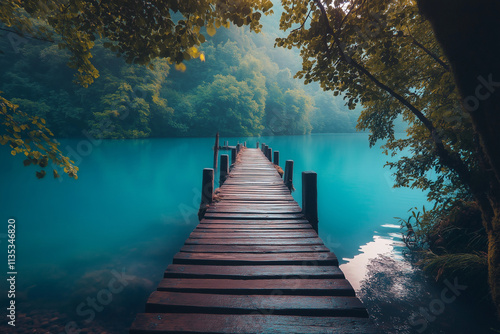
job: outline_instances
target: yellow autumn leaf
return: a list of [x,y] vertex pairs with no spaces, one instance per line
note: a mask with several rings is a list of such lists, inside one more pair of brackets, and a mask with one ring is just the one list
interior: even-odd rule
[[203,62],[205,62],[205,56],[202,52],[200,55],[200,60]]
[[198,49],[194,46],[192,47],[190,47],[187,51],[189,55],[193,58],[197,58],[198,57],[200,53]]
[[14,157],[16,155],[16,151],[14,150],[12,150],[11,153]]
[[181,64],[176,64],[175,67],[175,69],[181,72],[185,72],[186,70],[186,65],[183,63],[179,63]]
[[209,36],[214,36],[216,33],[216,28],[212,25],[208,25],[206,29]]

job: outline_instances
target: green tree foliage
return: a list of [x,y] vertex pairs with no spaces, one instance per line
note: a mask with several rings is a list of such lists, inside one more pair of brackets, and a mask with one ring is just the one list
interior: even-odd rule
[[200,92],[194,101],[196,113],[195,120],[196,126],[192,128],[195,133],[204,136],[208,136],[212,134],[214,129],[221,129],[222,136],[233,136],[242,135],[247,136],[258,135],[262,129],[261,120],[264,114],[264,104],[260,104],[254,98],[254,91],[246,81],[239,81],[233,76],[216,75],[211,83],[197,87]]
[[[234,25],[229,29],[221,29],[211,38],[205,28],[199,30],[207,35],[204,45],[187,50],[200,59],[175,66],[179,70],[174,70],[168,59],[157,59],[150,62],[151,68],[135,64],[127,64],[124,58],[117,58],[109,46],[109,39],[98,38],[93,41],[92,54],[92,64],[99,73],[99,78],[85,89],[68,84],[74,74],[66,65],[72,58],[71,52],[60,48],[57,38],[53,41],[22,38],[9,31],[0,40],[0,49],[5,50],[5,55],[0,58],[1,65],[0,73],[4,79],[0,85],[5,97],[14,102],[29,115],[43,117],[56,137],[77,137],[90,135],[100,138],[129,138],[175,136],[197,136],[209,133],[197,131],[208,124],[204,118],[196,116],[201,100],[206,99],[205,89],[213,82],[216,75],[236,77],[235,89],[240,90],[243,81],[253,93],[252,99],[260,108],[265,107],[264,118],[258,112],[251,129],[245,126],[227,130],[233,135],[258,134],[275,135],[310,133],[316,131],[308,123],[325,125],[315,120],[316,99],[321,97],[316,87],[304,88],[293,77],[289,65],[295,70],[299,58],[297,53],[272,48],[277,31],[271,29],[263,34],[253,34]],[[353,127],[337,125],[338,109],[322,104],[322,120],[330,120],[327,126],[322,126],[321,132],[342,131],[353,131]],[[239,124],[237,119],[227,119],[230,124]],[[235,113],[224,113],[225,117],[237,117]],[[314,99],[310,102],[306,96],[314,93]],[[216,110],[211,110],[210,114],[220,118]],[[349,115],[351,125],[353,118],[358,117],[355,113]],[[181,18],[180,14],[175,14],[176,20]],[[340,101],[331,99],[332,105]],[[15,36],[15,44],[10,43]]]
[[[483,81],[491,80],[487,73],[498,68],[494,48],[481,46],[475,39],[477,33],[465,34],[460,18],[471,16],[471,22],[484,25],[478,13],[470,14],[466,11],[477,6],[466,0],[460,3],[461,16],[447,8],[456,4],[442,0],[436,8],[433,2],[420,0],[434,16],[435,24],[447,51],[445,56],[433,32],[431,25],[420,14],[416,1],[408,0],[395,3],[387,0],[365,1],[324,1],[314,0],[301,2],[283,0],[285,11],[281,17],[281,28],[289,31],[288,37],[277,39],[277,46],[299,48],[303,57],[302,69],[296,74],[307,82],[318,81],[324,90],[332,90],[335,96],[343,93],[349,106],[353,109],[359,102],[364,107],[357,128],[370,130],[370,144],[374,145],[377,140],[387,140],[385,147],[387,153],[410,152],[398,161],[388,165],[395,169],[396,186],[411,186],[427,190],[430,199],[446,204],[458,199],[476,199],[481,209],[484,227],[489,233],[489,256],[490,286],[494,299],[500,311],[500,231],[498,222],[500,215],[500,183],[495,165],[499,155],[498,142],[498,125],[498,104],[495,99],[488,100],[489,112],[471,114],[471,102],[478,100],[478,76],[483,75]],[[491,18],[491,26],[485,27],[488,37],[480,39],[482,44],[498,44],[498,22]],[[406,138],[397,139],[394,134],[394,121],[401,116],[409,125]],[[447,12],[454,13],[452,29],[441,20]],[[481,6],[489,9],[489,13],[498,12],[498,6],[484,0]],[[466,62],[457,50],[459,44],[462,54],[471,55],[470,50],[486,49],[482,52],[474,52]],[[482,57],[491,67],[470,71],[478,64],[483,64]],[[466,35],[471,44],[466,46],[456,36]]]

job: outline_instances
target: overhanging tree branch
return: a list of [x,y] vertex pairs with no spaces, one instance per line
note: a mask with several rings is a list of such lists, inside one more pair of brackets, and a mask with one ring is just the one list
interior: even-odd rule
[[[314,0],[321,13],[321,18],[324,22],[327,33],[332,36],[336,47],[342,61],[352,66],[361,74],[365,76],[379,88],[387,92],[408,109],[417,117],[428,130],[435,146],[437,154],[442,164],[456,172],[467,187],[469,187],[473,193],[477,194],[480,192],[477,185],[473,183],[470,171],[458,154],[447,150],[434,125],[422,112],[396,91],[380,81],[366,68],[344,52],[339,36],[333,29],[329,19],[328,15],[324,6],[320,0]],[[329,50],[328,44],[326,49]],[[326,44],[326,39],[322,39],[324,40]]]

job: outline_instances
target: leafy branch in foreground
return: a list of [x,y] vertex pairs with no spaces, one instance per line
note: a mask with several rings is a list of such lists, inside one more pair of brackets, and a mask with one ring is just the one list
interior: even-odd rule
[[52,138],[53,134],[45,125],[45,120],[37,116],[31,116],[19,110],[17,106],[0,95],[0,122],[3,133],[0,131],[0,144],[4,145],[8,145],[12,148],[11,153],[14,157],[18,154],[23,154],[26,158],[23,163],[26,166],[33,164],[43,168],[35,173],[38,178],[43,178],[46,174],[45,168],[49,165],[51,159],[53,168],[52,175],[56,178],[61,177],[55,168],[62,168],[67,175],[75,179],[78,178],[77,173],[78,167],[73,165],[74,162],[62,154],[58,147],[59,143]]

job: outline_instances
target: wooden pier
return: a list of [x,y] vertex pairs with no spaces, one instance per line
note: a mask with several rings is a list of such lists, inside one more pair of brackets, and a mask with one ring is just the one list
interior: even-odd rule
[[[291,195],[289,189],[266,154],[260,150],[240,147],[238,157],[220,190],[206,209],[204,216],[166,270],[163,279],[147,301],[145,313],[138,314],[130,329],[130,334],[161,333],[348,333],[356,334],[376,332],[365,308],[339,268],[336,256],[325,246],[315,230]],[[204,191],[211,192],[210,185],[204,184]]]

